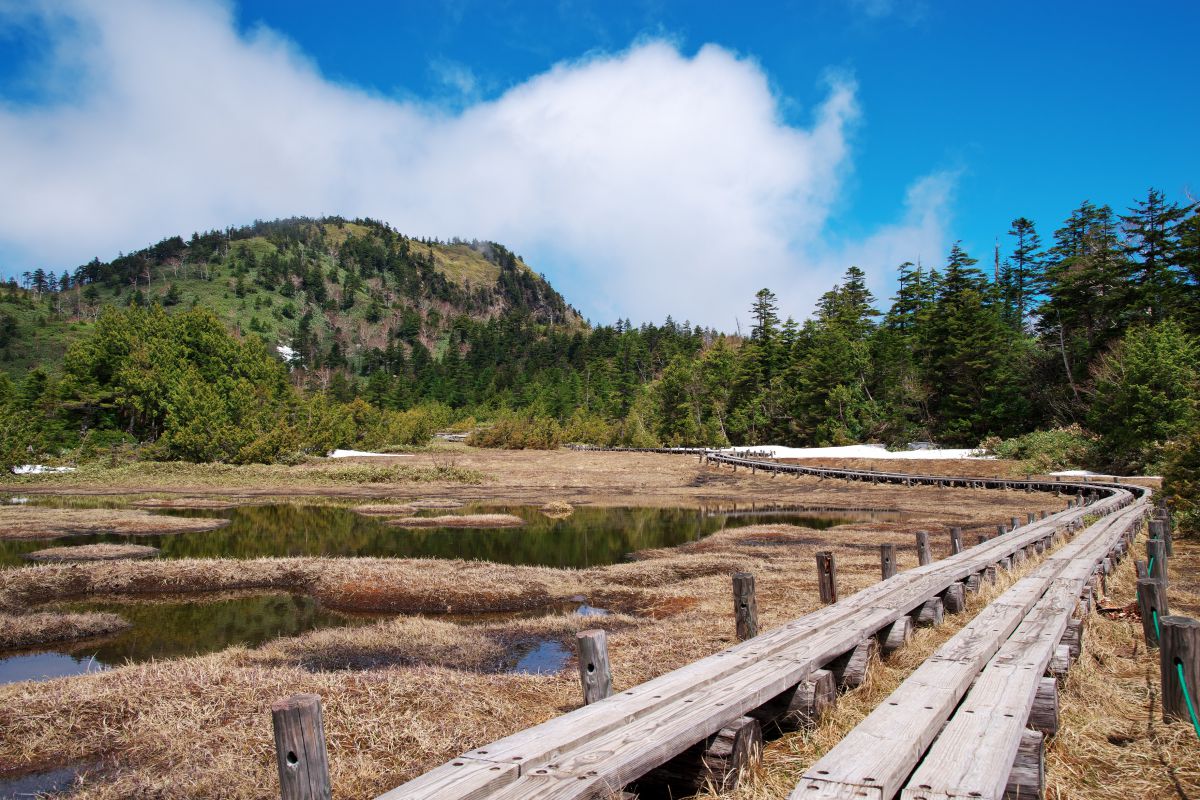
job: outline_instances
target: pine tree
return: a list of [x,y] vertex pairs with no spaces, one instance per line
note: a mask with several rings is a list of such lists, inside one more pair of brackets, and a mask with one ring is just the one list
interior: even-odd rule
[[1152,321],[1159,321],[1167,318],[1182,305],[1184,276],[1181,269],[1180,227],[1190,208],[1166,202],[1162,191],[1150,188],[1145,200],[1140,201],[1121,220],[1127,242],[1126,252],[1136,263],[1132,278],[1137,287],[1136,302]]
[[1018,329],[1023,329],[1033,308],[1033,302],[1044,282],[1044,267],[1040,237],[1033,222],[1025,217],[1020,217],[1012,221],[1009,233],[1014,239],[1013,251],[1006,263],[1001,278],[1001,285],[1006,307],[1006,320]]

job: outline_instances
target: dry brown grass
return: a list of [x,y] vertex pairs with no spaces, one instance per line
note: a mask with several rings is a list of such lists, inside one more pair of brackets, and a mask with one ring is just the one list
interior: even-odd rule
[[142,510],[66,509],[35,506],[0,506],[0,540],[31,540],[106,533],[139,535],[173,534],[214,530],[230,523],[228,519],[204,519],[154,515]]
[[47,548],[23,554],[23,558],[36,562],[108,561],[113,560],[150,558],[160,553],[158,548],[142,545],[99,543],[86,545],[57,547]]
[[82,639],[111,634],[129,628],[130,624],[118,615],[107,613],[78,613],[37,612],[25,614],[0,614],[0,650],[26,648],[66,641]]
[[551,501],[542,505],[540,509],[541,513],[546,516],[553,519],[564,519],[570,516],[574,511],[574,507],[569,503],[558,501]]
[[150,509],[199,509],[222,510],[237,507],[238,503],[228,500],[200,497],[181,497],[177,498],[149,498],[135,501],[130,505],[135,508]]
[[410,528],[433,528],[437,527],[452,528],[505,528],[520,527],[525,524],[524,519],[518,516],[509,514],[470,514],[468,515],[444,515],[428,517],[404,517],[386,520],[386,524],[397,527]]
[[413,508],[422,510],[431,509],[452,509],[461,507],[464,504],[460,501],[448,498],[425,498],[411,500],[406,504]]
[[477,624],[459,624],[428,616],[390,618],[364,628],[332,628],[309,633],[299,637],[277,640],[251,653],[251,658],[260,663],[281,666],[299,666],[313,670],[378,669],[395,666],[435,666],[465,670],[496,672],[510,667],[509,648],[514,642],[556,640],[568,645],[575,633],[584,627],[598,627],[611,630],[636,626],[640,621],[635,617],[616,615],[582,618],[571,613],[538,617]]
[[364,504],[353,506],[352,510],[360,514],[371,516],[396,516],[412,514],[416,509],[413,505],[396,503],[395,504],[385,503],[377,503],[375,504]]

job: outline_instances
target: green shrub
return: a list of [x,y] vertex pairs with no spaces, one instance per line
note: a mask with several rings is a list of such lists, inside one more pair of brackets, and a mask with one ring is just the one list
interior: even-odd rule
[[562,444],[563,436],[562,428],[556,420],[550,417],[530,415],[521,416],[510,413],[501,414],[489,427],[475,431],[466,439],[469,445],[480,447],[508,449],[555,449]]
[[577,408],[568,421],[563,431],[564,440],[571,443],[585,444],[603,447],[612,445],[618,432],[617,427],[600,415]]
[[1182,536],[1200,536],[1200,428],[1170,443],[1164,473],[1163,490],[1172,509],[1177,532]]
[[992,437],[981,443],[979,448],[1000,458],[1025,461],[1031,472],[1045,472],[1070,468],[1079,468],[1093,461],[1096,438],[1075,424],[1068,427],[1035,432],[1004,440]]

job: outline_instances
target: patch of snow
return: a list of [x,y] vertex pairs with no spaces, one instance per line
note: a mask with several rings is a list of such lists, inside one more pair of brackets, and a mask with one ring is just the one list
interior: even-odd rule
[[361,451],[346,449],[336,449],[327,455],[330,458],[366,457],[411,457],[410,454],[401,454],[381,453]]
[[292,348],[285,345],[277,345],[276,348],[277,351],[285,362],[290,364],[297,360],[297,352]]
[[28,497],[12,497],[8,499],[8,504],[26,504],[30,501]]
[[759,446],[730,448],[724,452],[741,452],[770,453],[770,457],[788,459],[829,458],[868,459],[988,459],[993,457],[979,455],[976,449],[928,449],[897,451],[888,451],[884,445],[872,444],[858,444],[846,446],[830,447],[796,448],[777,446]]
[[1065,470],[1047,473],[1052,476],[1069,477],[1100,477],[1107,478],[1114,477],[1120,479],[1127,477],[1134,477],[1154,479],[1161,479],[1161,476],[1115,476],[1109,472],[1096,472],[1080,469],[1074,470]]
[[26,464],[12,467],[11,472],[18,475],[31,474],[62,473],[68,473],[76,470],[72,467],[53,467],[37,464]]

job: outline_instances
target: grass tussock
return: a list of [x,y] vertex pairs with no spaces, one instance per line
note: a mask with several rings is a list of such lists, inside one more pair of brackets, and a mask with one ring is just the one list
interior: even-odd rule
[[143,510],[83,509],[67,509],[21,505],[17,506],[0,506],[0,540],[33,540],[110,533],[133,535],[176,534],[214,530],[228,524],[230,520],[191,518],[155,515]]
[[352,510],[360,514],[370,516],[395,516],[411,514],[415,511],[415,507],[411,504],[407,504],[375,503],[377,504],[365,504],[353,506]]
[[312,670],[369,670],[400,666],[434,666],[452,669],[491,672],[503,671],[512,667],[511,649],[515,643],[556,640],[572,646],[571,639],[582,627],[602,627],[609,630],[634,626],[639,620],[623,615],[582,618],[572,614],[553,614],[546,616],[473,625],[426,616],[405,616],[358,628],[335,628],[312,632],[299,637],[277,640],[253,652],[251,658],[259,663],[281,666],[298,666]]
[[178,498],[149,498],[135,501],[130,504],[133,508],[148,509],[186,509],[209,510],[224,510],[237,507],[239,504],[232,501],[213,498],[197,497],[182,497]]
[[541,513],[546,516],[553,519],[564,519],[570,516],[574,511],[574,507],[569,503],[562,501],[551,501],[542,505],[540,509]]
[[112,634],[129,628],[130,624],[118,615],[107,613],[80,613],[37,612],[25,614],[0,614],[0,650],[26,648],[67,641],[83,639]]
[[451,498],[424,498],[408,501],[405,503],[415,509],[422,510],[453,509],[462,507],[465,503]]
[[470,514],[468,515],[443,515],[428,517],[404,517],[386,520],[386,524],[397,527],[408,528],[470,528],[474,529],[522,527],[525,523],[524,519],[518,516],[509,514]]
[[113,560],[150,558],[160,553],[158,548],[140,545],[103,543],[84,545],[46,548],[24,554],[23,558],[36,562],[108,561]]

